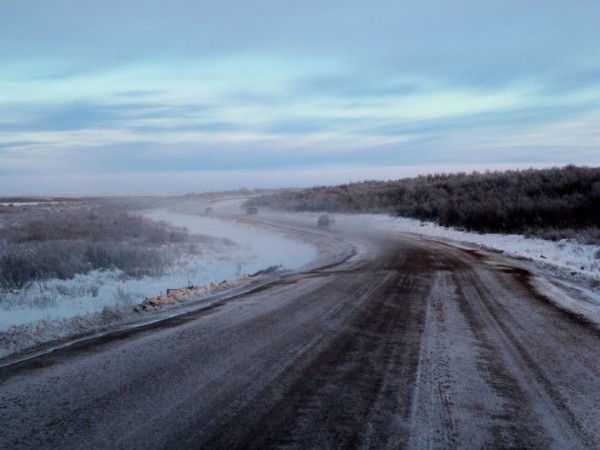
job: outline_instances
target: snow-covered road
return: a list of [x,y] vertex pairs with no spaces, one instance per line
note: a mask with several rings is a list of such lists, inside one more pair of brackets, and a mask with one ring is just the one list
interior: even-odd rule
[[354,257],[327,268],[290,273],[247,294],[137,330],[118,331],[45,356],[0,368],[0,447],[21,448],[465,448],[600,448],[597,425],[600,421],[600,336],[598,324],[558,305],[532,288],[532,274],[499,255],[486,255],[419,238],[386,233],[377,234],[348,230],[331,230],[332,239],[344,239],[361,248]]

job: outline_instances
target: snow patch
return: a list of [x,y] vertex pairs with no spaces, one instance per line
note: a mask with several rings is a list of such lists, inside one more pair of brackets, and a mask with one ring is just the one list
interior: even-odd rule
[[595,324],[600,329],[600,295],[584,288],[568,283],[553,280],[551,281],[542,277],[537,276],[531,279],[532,287],[559,308],[584,319],[585,321]]

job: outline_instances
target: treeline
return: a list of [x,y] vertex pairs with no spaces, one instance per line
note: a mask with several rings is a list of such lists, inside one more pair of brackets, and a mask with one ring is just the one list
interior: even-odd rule
[[84,274],[94,270],[120,270],[128,277],[137,277],[160,274],[173,263],[179,254],[189,250],[199,238],[181,230],[125,212],[121,206],[98,203],[83,203],[73,206],[46,206],[15,208],[1,208],[0,213],[0,292],[24,288],[33,282],[54,278],[68,279],[77,274]]
[[437,174],[384,182],[380,181],[368,181],[331,187],[317,187],[296,191],[285,192],[253,198],[248,201],[248,206],[264,206],[295,211],[323,211],[357,213],[384,213],[432,221],[444,226],[451,226],[480,232],[529,233],[551,238],[572,237],[574,233],[584,234],[587,240],[600,240],[600,168],[568,166],[554,169],[477,173]]

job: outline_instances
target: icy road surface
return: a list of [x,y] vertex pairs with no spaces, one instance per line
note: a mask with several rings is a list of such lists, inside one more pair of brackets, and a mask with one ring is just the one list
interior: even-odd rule
[[364,236],[354,234],[344,236],[362,249],[355,257],[330,268],[289,274],[246,295],[142,329],[117,332],[30,360],[0,368],[0,448],[165,448],[517,448],[600,448],[600,335],[597,324],[570,312],[531,289],[529,272],[503,263],[500,256],[485,256],[436,242],[398,235]]

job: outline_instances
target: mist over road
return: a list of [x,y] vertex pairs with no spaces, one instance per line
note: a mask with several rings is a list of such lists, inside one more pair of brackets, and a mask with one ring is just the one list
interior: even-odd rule
[[529,287],[527,272],[461,249],[412,237],[347,235],[368,250],[334,267],[289,275],[254,292],[143,329],[120,332],[12,366],[0,368],[0,448],[20,448],[453,448],[509,447],[544,448],[600,448],[600,334],[594,326],[557,308]]

